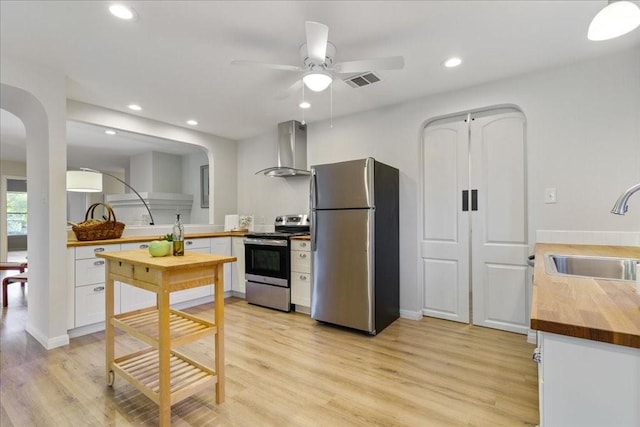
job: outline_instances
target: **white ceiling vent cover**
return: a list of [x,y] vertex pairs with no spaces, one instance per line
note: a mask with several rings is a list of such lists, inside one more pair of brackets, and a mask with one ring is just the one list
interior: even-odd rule
[[372,72],[368,72],[366,73],[359,74],[343,79],[350,87],[357,88],[369,85],[380,81],[382,79]]

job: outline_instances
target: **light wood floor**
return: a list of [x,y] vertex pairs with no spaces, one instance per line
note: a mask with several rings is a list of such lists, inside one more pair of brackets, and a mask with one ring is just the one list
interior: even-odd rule
[[[172,406],[172,425],[179,426],[513,426],[538,424],[538,415],[536,366],[530,356],[533,347],[520,335],[429,318],[418,321],[399,319],[375,338],[318,323],[303,314],[278,312],[250,305],[240,299],[228,299],[225,312],[227,396],[223,405],[214,404],[213,391],[201,393]],[[113,389],[106,386],[104,376],[104,333],[98,333],[73,339],[70,345],[47,352],[23,331],[26,311],[23,289],[15,285],[9,294],[9,307],[2,311],[0,330],[0,426],[99,426],[158,425],[157,406],[117,375]],[[210,361],[212,345],[209,340],[189,345],[184,351],[205,362]],[[117,334],[116,355],[141,346],[131,338]],[[212,303],[187,310],[212,319]]]

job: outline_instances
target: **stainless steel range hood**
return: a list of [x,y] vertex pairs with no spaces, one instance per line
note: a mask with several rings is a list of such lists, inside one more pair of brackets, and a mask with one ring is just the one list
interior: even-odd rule
[[278,165],[274,167],[270,167],[256,172],[256,174],[262,174],[272,177],[285,177],[306,175],[310,175],[310,171],[307,170],[306,157],[307,157],[306,142],[306,126],[295,120],[292,120],[278,124],[278,136],[277,157]]

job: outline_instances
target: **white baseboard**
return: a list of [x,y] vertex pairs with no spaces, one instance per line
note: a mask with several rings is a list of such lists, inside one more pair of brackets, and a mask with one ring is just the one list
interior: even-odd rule
[[405,319],[414,320],[421,320],[423,316],[422,311],[418,310],[418,311],[405,310],[401,309],[400,312],[400,317]]
[[527,334],[527,342],[531,344],[537,344],[537,334],[535,330],[529,330]]
[[49,350],[69,344],[69,335],[67,334],[62,335],[55,337],[48,337],[28,323],[26,327],[26,331],[37,341],[46,349]]

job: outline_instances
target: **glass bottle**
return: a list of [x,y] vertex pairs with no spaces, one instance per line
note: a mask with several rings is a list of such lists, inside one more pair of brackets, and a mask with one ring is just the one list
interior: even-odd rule
[[179,212],[177,215],[176,221],[173,227],[173,256],[184,256],[184,227],[181,221]]

